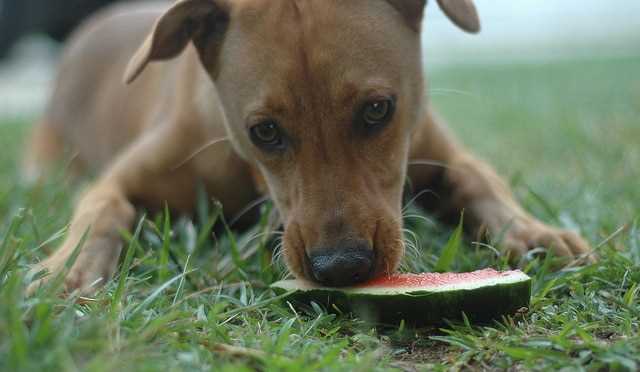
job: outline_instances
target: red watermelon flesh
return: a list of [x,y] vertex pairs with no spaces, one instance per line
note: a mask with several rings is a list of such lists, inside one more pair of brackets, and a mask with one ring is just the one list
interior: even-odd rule
[[396,274],[389,276],[385,276],[374,279],[357,287],[365,288],[380,287],[402,287],[406,288],[413,287],[434,287],[445,286],[464,283],[492,280],[514,276],[520,276],[524,274],[519,270],[515,270],[500,272],[490,268],[473,272],[459,273],[432,273],[410,274]]
[[329,289],[351,294],[388,295],[392,294],[409,293],[417,291],[442,292],[461,290],[469,290],[500,285],[508,285],[521,282],[529,282],[530,278],[520,270],[504,271],[497,271],[493,269],[485,269],[477,271],[462,273],[431,273],[409,274],[398,274],[380,277],[356,286],[339,288],[326,288],[304,280],[286,280],[278,282],[271,285],[286,290],[299,290],[304,291],[324,289]]

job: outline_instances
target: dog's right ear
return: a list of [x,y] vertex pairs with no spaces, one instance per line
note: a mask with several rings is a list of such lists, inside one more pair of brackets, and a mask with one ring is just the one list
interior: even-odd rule
[[136,79],[150,62],[170,59],[175,57],[181,53],[191,41],[195,44],[202,60],[212,53],[209,43],[221,43],[221,36],[228,26],[230,8],[228,0],[179,0],[173,5],[156,21],[151,32],[132,58],[127,67],[123,80],[128,84]]

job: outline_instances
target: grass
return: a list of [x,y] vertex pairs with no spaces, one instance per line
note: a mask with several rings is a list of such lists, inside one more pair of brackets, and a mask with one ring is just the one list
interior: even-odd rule
[[[551,272],[548,261],[534,260],[524,268],[534,279],[534,293],[530,310],[487,326],[460,322],[429,329],[377,329],[348,315],[333,315],[318,307],[293,311],[266,287],[284,274],[282,265],[272,263],[265,236],[256,235],[267,229],[264,220],[246,233],[229,233],[212,227],[220,215],[220,206],[203,198],[195,219],[178,219],[166,213],[141,219],[137,230],[127,237],[128,249],[116,278],[92,299],[60,298],[58,285],[46,288],[30,299],[23,296],[28,265],[45,256],[60,241],[70,215],[73,195],[54,179],[42,187],[24,188],[17,181],[17,164],[28,127],[20,121],[0,123],[0,328],[0,371],[38,370],[139,371],[209,370],[236,371],[260,369],[269,370],[480,370],[637,370],[640,365],[640,222],[640,145],[640,59],[531,65],[454,67],[434,71],[431,88],[435,103],[464,141],[509,177],[517,195],[529,210],[545,221],[580,231],[597,248],[602,260],[595,265]],[[506,268],[504,261],[490,250],[457,239],[449,230],[429,224],[422,219],[407,217],[407,227],[416,235],[407,236],[417,247],[407,255],[403,269],[414,271],[448,267],[461,271],[487,267]]]

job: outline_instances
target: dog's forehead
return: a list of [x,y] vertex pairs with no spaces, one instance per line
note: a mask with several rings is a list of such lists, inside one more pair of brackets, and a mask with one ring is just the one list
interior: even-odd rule
[[[393,7],[383,0],[236,0],[237,4],[232,18],[235,25],[230,48],[234,54],[232,60],[244,62],[233,67],[235,77],[241,74],[250,85],[243,88],[250,91],[243,95],[255,95],[254,99],[267,99],[271,97],[309,100],[311,96],[330,97],[336,103],[347,101],[363,90],[378,86],[382,88],[401,84],[411,66],[412,60],[419,64],[419,47],[415,42],[420,38],[405,25]],[[299,102],[290,102],[300,107]]]
[[397,34],[405,34],[409,31],[396,10],[384,0],[235,0],[239,3],[234,9],[232,18],[244,32],[251,35],[254,42],[262,40],[271,48],[278,46],[291,49],[299,49],[303,46],[306,51],[323,51],[341,49],[356,51],[365,47],[370,50],[398,46]]

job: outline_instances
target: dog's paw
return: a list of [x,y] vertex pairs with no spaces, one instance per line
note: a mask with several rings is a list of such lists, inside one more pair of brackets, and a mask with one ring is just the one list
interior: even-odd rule
[[552,252],[555,257],[560,258],[563,263],[568,264],[572,264],[591,263],[595,262],[596,257],[591,247],[584,239],[574,232],[546,225],[539,221],[535,220],[527,220],[515,223],[503,233],[501,244],[512,262],[518,262],[528,255],[528,253],[536,249],[542,248],[546,251]]
[[82,296],[89,296],[93,294],[107,282],[113,275],[117,266],[118,258],[121,250],[119,242],[106,238],[96,238],[89,241],[82,247],[74,263],[68,268],[73,251],[69,246],[64,246],[47,259],[33,266],[30,272],[34,275],[40,273],[41,278],[34,281],[27,288],[27,294],[31,295],[40,287],[59,277],[64,275],[64,291],[68,294],[75,292]]

